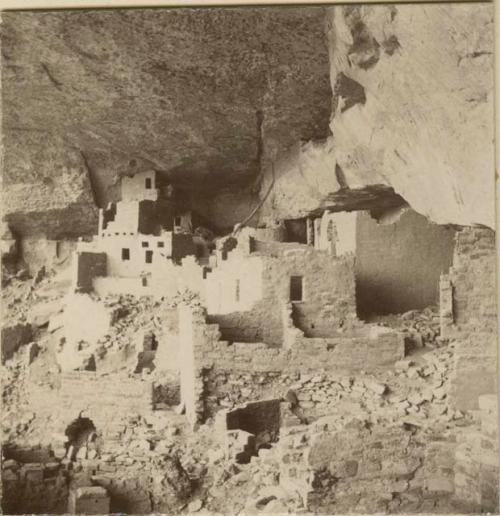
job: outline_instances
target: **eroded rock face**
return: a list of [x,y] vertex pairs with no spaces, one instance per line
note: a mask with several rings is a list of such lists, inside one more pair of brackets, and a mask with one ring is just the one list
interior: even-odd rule
[[419,212],[439,223],[476,224],[494,226],[493,77],[493,6],[488,4],[471,5],[463,4],[434,5],[417,5],[336,7],[330,10],[332,27],[330,31],[332,83],[337,85],[346,77],[358,85],[366,97],[355,99],[341,94],[331,126],[335,143],[337,163],[346,174],[369,170],[381,176]]
[[192,9],[4,13],[2,31],[2,80],[5,208],[11,228],[20,235],[46,235],[56,239],[94,232],[96,209],[118,198],[119,176],[153,168],[184,191],[187,205],[194,206],[220,230],[244,219],[269,190],[275,168],[275,183],[259,218],[296,218],[327,209],[340,210],[393,208],[408,202],[414,210],[438,223],[494,225],[493,90],[493,6],[477,4],[379,5],[294,8]]
[[[493,7],[488,4],[420,5],[333,6],[328,11],[331,80],[334,97],[331,129],[333,136],[326,141],[303,145],[277,164],[274,193],[270,197],[268,211],[278,216],[302,216],[322,205],[335,209],[354,207],[360,196],[374,191],[391,204],[391,193],[399,194],[417,211],[438,223],[494,225],[493,81]],[[269,172],[263,193],[272,179]]]
[[[11,12],[2,14],[2,90],[4,149],[4,185],[7,201],[5,209],[11,227],[22,235],[49,233],[50,237],[91,233],[95,225],[94,202],[101,207],[118,196],[118,176],[153,168],[195,197],[201,192],[209,199],[230,185],[237,192],[254,182],[266,157],[286,150],[297,141],[321,138],[327,136],[331,102],[328,52],[325,36],[325,9],[312,7],[279,9],[167,9],[95,11]],[[207,214],[213,211],[208,201]]]

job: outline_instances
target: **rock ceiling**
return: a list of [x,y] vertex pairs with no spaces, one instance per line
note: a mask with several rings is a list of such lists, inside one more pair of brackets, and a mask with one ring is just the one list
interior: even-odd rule
[[[2,14],[2,109],[4,210],[13,229],[22,234],[76,235],[94,230],[97,208],[118,197],[119,176],[151,167],[197,197],[222,195],[222,191],[266,193],[270,182],[270,161],[276,164],[276,184],[261,215],[290,218],[323,210],[366,207],[365,201],[382,199],[388,207],[405,200],[416,210],[438,223],[493,225],[493,7],[487,4],[350,7],[175,9],[27,12],[8,12]],[[213,197],[212,205],[219,213],[221,197]],[[241,201],[253,206],[251,196]]]

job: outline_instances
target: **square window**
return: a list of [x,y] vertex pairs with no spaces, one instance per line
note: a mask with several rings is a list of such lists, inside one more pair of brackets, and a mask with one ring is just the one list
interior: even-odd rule
[[145,252],[145,262],[149,264],[152,263],[153,253],[153,251],[149,250]]
[[290,276],[290,302],[299,302],[303,300],[303,276]]
[[159,248],[163,248],[164,247],[164,243],[163,241],[159,241],[157,244],[157,245]]
[[147,177],[149,178],[145,178],[145,188],[147,189],[151,189],[152,187],[152,183],[151,178]]
[[142,242],[142,247],[145,248],[149,247],[149,243],[147,242]]
[[130,249],[126,248],[122,248],[121,254],[122,258],[123,261],[130,260]]

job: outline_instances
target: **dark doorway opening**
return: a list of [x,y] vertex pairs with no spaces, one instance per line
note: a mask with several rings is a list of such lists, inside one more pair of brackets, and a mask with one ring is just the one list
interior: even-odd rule
[[299,302],[303,301],[303,276],[290,276],[290,302]]
[[305,218],[301,219],[293,219],[285,220],[284,222],[286,230],[286,242],[294,242],[303,244],[307,244],[307,222]]

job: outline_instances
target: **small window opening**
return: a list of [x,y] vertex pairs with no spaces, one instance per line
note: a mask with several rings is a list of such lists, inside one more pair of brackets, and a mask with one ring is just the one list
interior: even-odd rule
[[123,261],[128,260],[130,260],[130,249],[126,248],[122,248],[121,256]]
[[145,178],[145,188],[147,189],[151,189],[152,187],[152,183],[151,178],[147,177],[149,178]]
[[290,301],[295,302],[299,302],[303,300],[303,280],[302,276],[291,276],[290,281]]
[[146,287],[148,284],[147,278],[146,277],[142,277],[142,286]]
[[163,248],[164,247],[164,243],[163,241],[159,241],[157,244],[158,249],[159,248]]
[[151,262],[152,264],[153,252],[154,251],[149,250],[145,252],[145,262],[150,264]]
[[142,247],[145,248],[149,247],[149,243],[147,242],[142,242]]
[[174,225],[176,226],[180,226],[181,224],[181,217],[178,216],[174,218]]
[[240,300],[240,280],[238,279],[236,280],[235,291],[235,298],[236,302],[239,302]]

